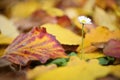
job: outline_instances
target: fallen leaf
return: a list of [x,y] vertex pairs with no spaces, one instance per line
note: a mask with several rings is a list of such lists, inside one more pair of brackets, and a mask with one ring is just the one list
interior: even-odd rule
[[57,21],[57,24],[61,25],[61,26],[66,28],[70,28],[71,25],[72,27],[72,23],[69,17],[65,15],[58,17],[56,17]]
[[28,70],[27,75],[27,79],[30,80],[35,78],[36,76],[41,75],[42,75],[42,74],[55,69],[57,68],[57,65],[53,64],[47,66],[41,65],[43,66],[38,66],[31,70]]
[[93,12],[93,8],[95,4],[95,0],[88,0],[83,7],[83,10],[90,14],[94,13]]
[[63,16],[64,14],[64,13],[61,9],[52,7],[53,8],[49,8],[45,9],[48,14],[52,16]]
[[11,17],[16,18],[24,18],[30,16],[35,10],[40,9],[41,4],[40,6],[39,2],[35,1],[27,1],[25,2],[20,2],[12,7],[10,12],[11,16]]
[[12,21],[11,21],[8,19],[6,19],[8,18],[2,15],[0,15],[0,30],[1,34],[2,34],[11,38],[15,38],[15,37],[19,35],[17,34],[19,34],[17,30],[13,24]]
[[0,44],[0,57],[4,55],[4,52],[7,47],[9,44],[5,44],[7,43],[3,44]]
[[79,12],[77,8],[69,7],[71,8],[66,8],[64,11],[67,16],[71,19],[75,19],[74,18],[79,16]]
[[70,30],[75,33],[79,35],[81,35],[82,30],[75,25],[70,19],[68,16],[64,15],[63,16],[57,17],[56,18],[56,24],[59,24],[60,26]]
[[111,70],[111,74],[115,75],[115,76],[120,78],[120,65],[111,65],[113,66],[109,66]]
[[71,31],[60,26],[61,25],[53,24],[43,24],[45,25],[41,25],[45,27],[48,32],[49,33],[55,36],[58,41],[62,44],[71,45],[77,45],[81,43],[81,37],[77,35]]
[[59,43],[55,38],[55,37],[50,34],[47,33],[45,29],[46,28],[40,28],[37,27],[33,28],[30,32],[26,34],[22,34],[17,37],[13,42],[13,43],[9,45],[5,52],[5,55],[2,57],[13,63],[20,65],[26,65],[29,61],[34,60],[38,60],[42,63],[44,63],[49,59],[51,58],[52,59],[58,58],[65,57],[64,49],[63,49]]
[[98,58],[100,64],[103,65],[108,65],[112,64],[115,60],[115,58],[107,56],[106,57],[102,57]]
[[30,30],[35,26],[39,26],[46,23],[56,23],[56,21],[55,17],[52,16],[48,14],[45,10],[39,9],[35,11],[27,18],[22,19],[15,21],[15,24],[17,28],[20,32],[26,32]]
[[8,44],[12,43],[13,39],[13,38],[6,36],[2,34],[0,34],[0,45],[3,44]]
[[[71,66],[61,67],[58,68],[48,72],[42,75],[40,75],[34,80],[95,80],[97,78],[106,76],[110,71],[109,68],[102,66],[97,63],[96,64],[96,60],[92,60],[89,62],[81,61],[80,59],[80,64]],[[54,76],[56,75],[59,75],[59,77]]]
[[98,52],[92,52],[94,53],[90,53],[84,54],[86,60],[89,59],[94,59],[106,56],[102,53]]
[[57,7],[61,9],[65,9],[71,7],[81,7],[85,4],[87,0],[67,0],[63,1],[61,0],[56,4],[56,8]]
[[[120,34],[120,30],[111,31],[108,29],[104,27],[100,26],[99,27],[95,27],[97,28],[91,30],[91,32],[90,32],[85,35],[84,44],[84,48],[86,48],[90,46],[94,46],[91,44],[96,43],[104,43],[110,40],[111,39],[120,39],[120,35],[118,34]],[[80,45],[77,50],[79,52],[81,49]]]
[[[120,58],[120,41],[119,40],[111,39],[113,40],[109,40],[105,46],[103,50],[104,54],[110,56],[118,58]],[[113,45],[114,45],[114,46],[113,47]]]
[[[98,26],[101,26],[99,25],[107,27],[108,29],[112,31],[118,29],[117,24],[116,26],[117,22],[116,24],[117,21],[116,16],[104,11],[104,10],[98,7],[97,8],[96,6],[95,11],[93,14],[93,19]],[[102,18],[101,19],[101,17],[102,17]]]

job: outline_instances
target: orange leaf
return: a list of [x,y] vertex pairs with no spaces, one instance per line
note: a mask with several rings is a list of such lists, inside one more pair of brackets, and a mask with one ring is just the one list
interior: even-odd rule
[[31,60],[38,60],[42,63],[45,63],[48,59],[52,58],[53,59],[61,57],[65,57],[64,49],[63,49],[59,43],[55,38],[55,37],[50,34],[47,33],[45,28],[39,28],[37,27],[33,28],[30,32],[26,34],[22,34],[17,37],[10,46],[6,49],[5,54],[6,52],[6,55],[2,57],[8,60],[13,63],[21,65],[25,65]]
[[[85,36],[84,43],[84,48],[86,48],[90,46],[94,43],[98,43],[110,41],[108,40],[113,39],[120,39],[120,35],[118,34],[120,34],[120,30],[110,31],[108,28],[100,26],[96,28],[91,30],[91,32],[86,34]],[[81,47],[79,46],[77,50],[79,52]]]

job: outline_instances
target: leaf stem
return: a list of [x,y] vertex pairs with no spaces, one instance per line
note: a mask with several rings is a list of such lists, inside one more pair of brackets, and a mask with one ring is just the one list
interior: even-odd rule
[[82,24],[82,36],[81,49],[81,59],[85,58],[84,57],[83,45],[84,43],[84,24]]

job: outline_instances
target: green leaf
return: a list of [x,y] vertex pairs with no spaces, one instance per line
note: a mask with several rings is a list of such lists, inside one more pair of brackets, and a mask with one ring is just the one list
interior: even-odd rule
[[110,62],[108,60],[103,57],[98,59],[100,64],[102,65],[106,65]]
[[74,52],[72,52],[67,56],[76,56],[78,55]]
[[115,58],[107,56],[105,57],[98,58],[100,64],[105,65],[112,64],[114,62]]
[[110,61],[114,61],[115,59],[115,58],[107,56],[107,59]]
[[65,66],[67,64],[67,60],[64,58],[58,58],[60,59],[56,59],[51,62],[51,64],[55,64],[59,66]]

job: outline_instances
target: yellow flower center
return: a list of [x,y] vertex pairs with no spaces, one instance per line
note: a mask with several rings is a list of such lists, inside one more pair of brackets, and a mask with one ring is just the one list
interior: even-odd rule
[[86,20],[83,20],[80,22],[85,23],[86,23]]

